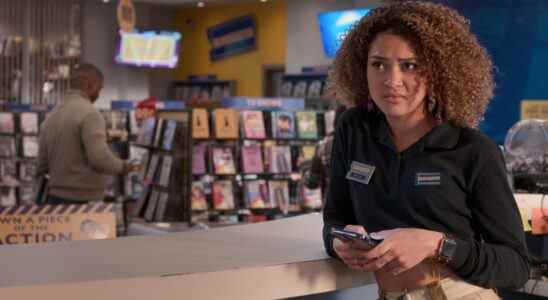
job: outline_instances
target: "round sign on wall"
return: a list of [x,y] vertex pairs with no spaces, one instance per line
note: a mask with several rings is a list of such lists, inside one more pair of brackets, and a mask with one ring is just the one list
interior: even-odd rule
[[132,0],[120,0],[118,5],[117,12],[117,16],[120,29],[125,32],[130,32],[134,29],[136,22],[136,15],[135,8],[133,4]]

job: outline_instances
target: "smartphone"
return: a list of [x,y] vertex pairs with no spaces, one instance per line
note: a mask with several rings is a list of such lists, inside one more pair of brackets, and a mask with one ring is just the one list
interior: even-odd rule
[[357,233],[349,230],[332,228],[331,232],[332,236],[336,237],[344,241],[344,242],[348,242],[352,243],[352,246],[357,248],[362,249],[368,250],[373,248],[383,241],[380,239],[374,239],[368,233],[363,234]]

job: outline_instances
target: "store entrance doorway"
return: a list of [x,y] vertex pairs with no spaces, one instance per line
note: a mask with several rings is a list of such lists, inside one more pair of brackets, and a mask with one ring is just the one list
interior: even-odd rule
[[283,77],[285,74],[285,66],[281,65],[267,65],[263,67],[263,97],[280,97],[281,88],[283,81]]

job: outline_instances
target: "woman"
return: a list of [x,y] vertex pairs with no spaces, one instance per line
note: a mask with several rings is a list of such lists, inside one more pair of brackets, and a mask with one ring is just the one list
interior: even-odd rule
[[[420,2],[403,2],[374,9],[350,31],[336,57],[330,79],[334,93],[352,101],[359,106],[349,110],[342,116],[337,128],[333,147],[329,193],[324,212],[324,239],[327,253],[340,259],[352,269],[375,273],[382,299],[499,299],[492,288],[507,287],[521,287],[527,280],[529,267],[523,231],[515,201],[506,180],[502,155],[496,144],[475,129],[493,95],[493,80],[491,59],[470,31],[467,21],[455,11],[442,5]],[[368,232],[384,241],[370,250],[358,249],[330,235],[331,228],[344,228],[358,232]]]

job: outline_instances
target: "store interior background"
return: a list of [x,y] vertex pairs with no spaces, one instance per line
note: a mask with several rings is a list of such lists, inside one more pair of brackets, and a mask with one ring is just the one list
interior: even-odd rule
[[[140,101],[151,96],[164,100],[169,100],[168,92],[171,81],[184,80],[190,75],[215,74],[220,80],[234,80],[236,84],[235,96],[259,97],[264,96],[263,72],[265,67],[283,69],[286,74],[300,74],[302,67],[325,66],[331,63],[324,53],[317,20],[318,13],[362,7],[370,8],[382,4],[383,0],[287,0],[249,1],[227,0],[200,8],[196,7],[196,1],[184,0],[136,0],[137,23],[136,28],[140,31],[177,31],[182,33],[182,48],[178,67],[172,70],[130,67],[117,64],[114,59],[118,33],[116,14],[117,1],[82,0],[82,60],[97,65],[105,74],[104,89],[96,105],[100,109],[109,109],[111,101],[118,100]],[[453,7],[470,19],[473,31],[492,56],[496,69],[496,90],[481,129],[501,145],[509,128],[520,119],[520,102],[524,99],[548,99],[545,71],[548,67],[548,0],[434,0]],[[210,45],[206,34],[207,28],[240,16],[250,14],[256,17],[258,47],[254,51],[212,62],[208,59]],[[363,292],[374,297],[375,289],[369,287],[336,294],[342,299],[363,297]]]
[[[382,0],[314,0],[226,1],[198,8],[194,1],[166,1],[142,0],[136,2],[137,20],[137,30],[174,30],[183,34],[179,66],[173,71],[122,66],[115,63],[113,57],[116,41],[116,1],[108,2],[91,0],[84,1],[83,16],[83,60],[97,64],[106,74],[105,88],[98,103],[100,108],[108,108],[111,100],[140,100],[152,95],[165,100],[170,80],[184,80],[190,74],[216,74],[220,80],[236,80],[236,96],[263,96],[262,77],[262,66],[284,66],[286,74],[298,74],[303,66],[326,66],[332,61],[324,55],[316,15],[321,12],[350,9],[358,7],[376,7]],[[521,99],[543,99],[548,97],[548,86],[544,81],[544,71],[548,66],[548,2],[541,0],[476,1],[470,0],[436,0],[455,8],[470,19],[472,29],[482,43],[488,50],[496,65],[496,94],[483,123],[481,129],[499,143],[503,143],[507,131],[519,118]],[[258,50],[211,63],[208,54],[209,44],[206,34],[207,28],[235,17],[251,14],[256,15]],[[160,2],[180,3],[159,5]]]

